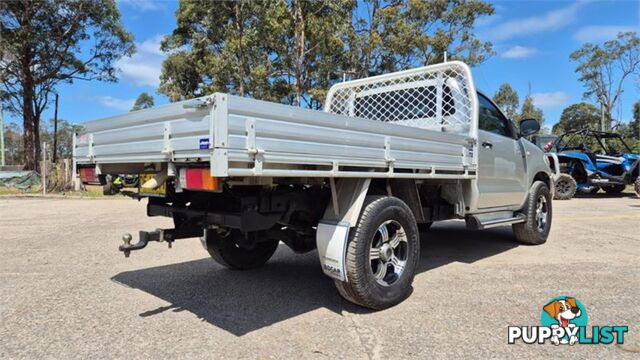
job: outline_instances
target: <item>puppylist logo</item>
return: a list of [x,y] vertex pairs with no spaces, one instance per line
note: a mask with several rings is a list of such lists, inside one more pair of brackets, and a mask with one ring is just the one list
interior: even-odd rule
[[588,317],[586,309],[582,303],[574,297],[560,296],[552,299],[543,306],[540,321],[542,326],[508,326],[508,344],[514,344],[518,339],[527,344],[543,344],[548,341],[555,345],[594,344],[623,344],[625,335],[628,331],[628,326],[594,326],[588,328]]

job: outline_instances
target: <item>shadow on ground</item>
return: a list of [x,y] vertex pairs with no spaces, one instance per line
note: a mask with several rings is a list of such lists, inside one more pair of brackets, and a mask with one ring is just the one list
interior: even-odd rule
[[611,194],[607,193],[602,190],[600,190],[600,191],[594,194],[582,193],[576,192],[575,197],[578,198],[584,198],[588,199],[601,198],[603,199],[608,198],[636,198],[637,196],[634,191],[629,192],[629,191],[616,194]]
[[[338,313],[344,310],[357,313],[367,312],[362,308],[349,303],[339,296],[331,280],[322,274],[316,252],[296,256],[282,244],[272,259],[262,268],[249,271],[233,271],[222,268],[209,258],[164,266],[120,273],[111,279],[118,283],[141,290],[166,301],[171,305],[145,311],[138,316],[149,317],[167,311],[189,311],[205,321],[238,336],[319,308],[325,308]],[[470,263],[501,253],[517,246],[509,227],[473,232],[466,231],[462,222],[449,222],[433,226],[431,231],[421,235],[421,260],[418,273],[456,262]]]

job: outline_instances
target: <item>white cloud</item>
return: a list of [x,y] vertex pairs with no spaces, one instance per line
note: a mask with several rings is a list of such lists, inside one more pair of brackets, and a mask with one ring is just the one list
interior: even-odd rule
[[516,45],[508,49],[501,54],[502,57],[507,58],[514,59],[531,57],[537,53],[537,49],[529,47],[525,47]]
[[566,105],[569,101],[569,95],[562,91],[556,91],[558,92],[535,93],[531,95],[534,105],[541,108],[551,108],[560,107]]
[[574,21],[578,11],[587,1],[579,1],[555,10],[549,11],[543,15],[511,20],[504,23],[493,28],[489,34],[492,39],[499,40],[503,40],[525,35],[529,35],[558,29],[567,25]]
[[120,71],[122,78],[132,81],[135,85],[157,87],[160,81],[161,67],[166,55],[160,49],[160,43],[163,37],[162,35],[158,35],[141,43],[136,44],[136,53],[131,57],[125,57],[120,59],[116,62],[116,66]]
[[124,111],[129,111],[133,106],[135,102],[135,99],[123,99],[117,98],[110,96],[97,96],[96,99],[98,102],[104,106]]
[[161,1],[159,0],[118,0],[118,3],[125,5],[140,11],[155,11],[162,10],[165,8]]
[[475,26],[480,27],[482,27],[490,25],[501,19],[503,17],[500,15],[495,14],[493,15],[487,16],[483,16],[479,18],[475,21]]
[[577,32],[574,33],[574,39],[581,42],[600,42],[614,39],[619,32],[635,31],[639,28],[632,26],[604,25],[602,26],[588,26],[580,28]]

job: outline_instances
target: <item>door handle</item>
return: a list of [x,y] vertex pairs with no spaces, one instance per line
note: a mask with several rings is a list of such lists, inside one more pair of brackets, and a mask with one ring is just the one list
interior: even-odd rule
[[493,143],[489,141],[484,141],[483,143],[482,141],[482,146],[487,149],[491,149],[493,147]]

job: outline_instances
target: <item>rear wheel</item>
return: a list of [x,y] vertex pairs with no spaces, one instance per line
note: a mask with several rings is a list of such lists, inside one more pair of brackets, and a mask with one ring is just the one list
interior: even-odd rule
[[529,192],[526,206],[524,210],[526,217],[526,222],[512,225],[513,232],[517,240],[523,244],[532,245],[537,245],[545,243],[547,239],[550,230],[552,218],[552,201],[549,189],[546,184],[540,181],[535,181]]
[[574,178],[570,174],[561,173],[555,181],[555,190],[554,199],[561,200],[567,200],[571,199],[576,194],[577,184]]
[[[277,248],[279,241],[274,239],[254,239],[250,242],[245,240],[245,235],[236,229],[207,229],[205,237],[202,240],[204,246],[214,260],[220,264],[231,269],[242,270],[256,268],[265,264],[271,257]],[[250,233],[246,236],[257,236],[257,234]]]
[[410,295],[412,289],[411,285],[419,261],[420,247],[418,230],[414,216],[406,204],[398,198],[381,196],[372,196],[367,199],[357,224],[350,232],[349,240],[346,257],[346,272],[347,282],[335,281],[335,285],[342,296],[348,300],[359,305],[373,309],[383,309],[398,304]]
[[636,179],[634,183],[634,190],[637,196],[640,197],[640,174]]
[[604,191],[608,194],[617,194],[621,193],[625,190],[626,186],[626,185],[621,184],[619,185],[615,185],[611,186],[603,187]]

